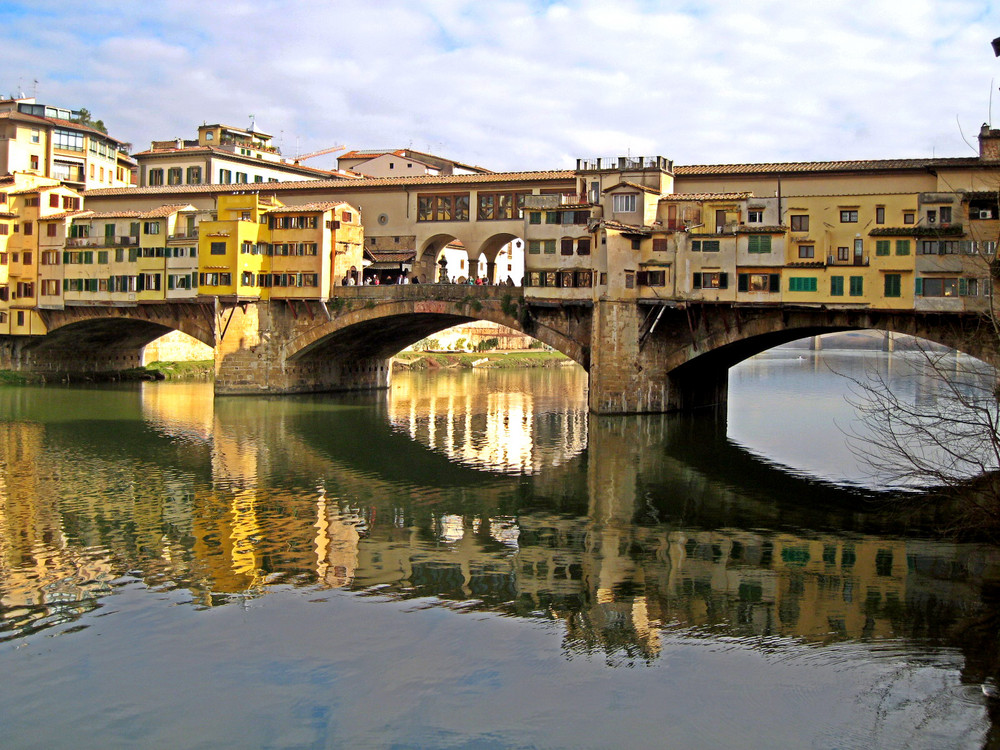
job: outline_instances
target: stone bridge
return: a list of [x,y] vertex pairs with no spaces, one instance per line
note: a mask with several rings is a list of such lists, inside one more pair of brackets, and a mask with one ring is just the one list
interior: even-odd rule
[[170,330],[179,330],[215,348],[217,394],[272,394],[388,388],[392,356],[410,344],[453,325],[476,320],[489,320],[528,334],[572,358],[589,372],[589,407],[596,413],[633,413],[687,410],[725,403],[729,368],[748,357],[789,341],[830,332],[871,329],[910,334],[958,349],[995,365],[1000,362],[997,333],[987,319],[975,314],[733,304],[684,301],[598,301],[577,305],[524,297],[523,288],[431,284],[377,287],[341,287],[329,301],[303,300],[243,301],[210,297],[199,303],[166,303],[121,307],[70,307],[42,312],[49,333],[45,336],[0,337],[0,368],[37,372],[56,377],[69,373],[101,373],[139,365],[143,346]]

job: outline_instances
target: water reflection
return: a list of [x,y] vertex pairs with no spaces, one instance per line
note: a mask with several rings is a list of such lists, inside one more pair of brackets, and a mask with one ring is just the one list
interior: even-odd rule
[[532,474],[562,464],[583,451],[587,445],[587,374],[579,367],[541,370],[532,377],[532,391],[525,390],[523,373],[515,371],[465,371],[434,378],[406,377],[396,378],[388,400],[388,418],[396,429],[432,449],[441,450],[450,460],[474,467],[511,474]]
[[[957,717],[984,706],[979,684],[998,679],[996,628],[1000,558],[995,548],[936,541],[876,509],[865,494],[781,470],[740,447],[714,418],[588,416],[579,371],[402,376],[386,398],[306,396],[293,399],[212,399],[209,386],[160,384],[124,389],[0,389],[0,640],[20,645],[33,633],[71,633],[95,622],[86,614],[107,605],[133,580],[198,610],[273,598],[274,592],[342,592],[359,600],[499,615],[558,628],[565,661],[581,657],[614,666],[663,666],[682,643],[703,643],[711,652],[744,649],[776,661],[820,659],[815,664],[893,662],[898,668],[876,667],[911,707],[935,701]],[[155,633],[164,617],[157,599],[148,601],[139,620]],[[971,692],[955,693],[958,679],[975,683]],[[943,683],[928,676],[926,668],[949,676]],[[405,625],[394,627],[398,638],[411,638]]]

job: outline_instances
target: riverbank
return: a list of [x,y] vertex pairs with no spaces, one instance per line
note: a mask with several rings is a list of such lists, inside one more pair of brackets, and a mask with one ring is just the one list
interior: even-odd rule
[[448,352],[424,352],[405,351],[397,354],[393,361],[393,370],[416,370],[442,368],[458,369],[485,368],[504,369],[572,366],[573,361],[559,352],[531,350],[533,351]]
[[120,371],[104,373],[67,373],[59,375],[47,375],[0,370],[0,385],[25,385],[49,383],[123,382],[174,380],[208,380],[214,378],[214,360],[209,360],[178,362],[153,362],[143,367],[131,368]]

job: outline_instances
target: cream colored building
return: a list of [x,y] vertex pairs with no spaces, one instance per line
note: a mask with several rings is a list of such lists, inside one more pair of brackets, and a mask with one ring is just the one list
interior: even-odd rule
[[0,175],[21,172],[54,178],[75,189],[130,187],[134,161],[128,154],[129,145],[78,121],[79,112],[37,103],[33,97],[0,100]]

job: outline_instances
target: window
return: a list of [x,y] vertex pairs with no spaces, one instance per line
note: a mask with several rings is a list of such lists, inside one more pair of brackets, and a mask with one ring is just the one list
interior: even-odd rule
[[[584,238],[579,238],[577,241],[577,254],[581,256],[589,255],[591,251],[591,241],[589,237]],[[590,286],[589,282],[586,286]]]
[[183,169],[179,167],[169,168],[167,172],[167,181],[169,185],[178,185],[182,184]]
[[232,183],[232,171],[227,169],[220,169],[220,173],[219,182],[222,184],[228,184]]
[[839,246],[837,249],[837,261],[850,261],[850,248],[846,246]]
[[[478,197],[478,204],[477,219],[482,220],[502,220],[519,219],[523,217],[524,196],[528,193],[521,192],[486,193],[479,192]],[[536,220],[531,223],[541,223]]]
[[910,240],[896,240],[896,245],[895,252],[897,256],[905,256],[910,254]]
[[534,211],[529,213],[529,223],[535,225],[541,224],[541,212]]
[[164,184],[164,171],[161,167],[157,169],[150,169],[148,173],[148,184],[151,186],[159,186]]
[[851,276],[849,279],[849,296],[863,296],[863,276]]
[[47,279],[40,282],[41,295],[46,296],[60,295],[60,281],[55,279]]
[[33,234],[33,223],[29,221],[23,223],[23,231],[24,235],[29,236]]
[[891,241],[887,240],[876,240],[876,256],[886,256],[890,255],[890,251]]
[[35,170],[39,169],[39,155],[32,155],[29,157],[30,165],[30,169]]
[[890,297],[897,298],[901,296],[901,274],[886,274],[884,278],[884,297]]
[[202,179],[201,167],[187,167],[187,184],[200,184]]
[[543,240],[543,250],[545,254],[555,254],[556,243],[554,239],[552,240]]
[[691,243],[691,252],[718,252],[720,248],[720,240],[693,240]]
[[950,223],[952,220],[952,208],[949,206],[942,206],[939,210],[939,214],[941,223]]
[[49,207],[59,207],[59,196],[54,194],[50,194],[49,199]]
[[646,271],[639,271],[637,274],[637,281],[640,286],[657,286],[662,287],[666,285],[666,272],[662,270],[650,270]]
[[846,210],[840,210],[840,219],[841,223],[857,223],[858,219],[858,211],[855,209],[850,209]]
[[470,199],[468,193],[443,195],[427,194],[417,196],[417,221],[469,221],[469,213]]
[[815,257],[815,245],[799,245],[798,250],[798,257],[802,259],[811,259]]
[[9,225],[6,223],[0,223],[0,235],[8,235],[9,233]]
[[210,255],[226,255],[227,246],[225,242],[212,242],[210,246]]
[[693,274],[693,289],[724,289],[728,288],[728,274],[724,272],[703,272]]
[[748,240],[748,253],[770,253],[772,248],[771,245],[772,237],[769,235],[749,235]]
[[630,243],[631,249],[636,250],[641,250],[641,240],[637,238],[633,238]]
[[573,255],[573,247],[574,243],[572,238],[563,238],[560,243],[560,254],[565,256],[568,255]]
[[926,213],[927,224],[935,224],[937,221],[937,211],[933,209],[929,209]]
[[32,262],[32,252],[28,251],[23,253],[22,263],[25,265],[30,265]]
[[789,292],[813,292],[817,291],[817,277],[791,277],[789,280]]
[[875,213],[875,224],[885,224],[885,206],[877,206]]
[[143,227],[143,233],[147,235],[158,235],[160,232],[160,225],[158,221],[151,221],[149,222],[144,222]]
[[36,144],[40,142],[40,131],[36,128],[31,128],[30,142]]
[[637,199],[638,195],[634,193],[628,193],[626,194],[615,194],[612,196],[613,212],[618,213],[631,213],[636,211],[637,205]]
[[541,250],[541,241],[537,240],[529,240],[528,245],[528,254],[539,254]]
[[831,296],[844,296],[844,276],[831,276],[830,280],[831,284],[830,291]]
[[737,290],[741,292],[767,292],[776,293],[780,291],[780,274],[754,273],[740,273],[737,278]]
[[57,128],[53,130],[53,146],[58,149],[76,151],[84,151],[84,137],[82,133]]
[[654,238],[652,242],[652,250],[655,252],[666,252],[668,249],[668,242],[666,238]]
[[809,231],[809,215],[790,215],[790,227],[791,231]]
[[54,223],[47,223],[46,228],[46,233],[48,237],[57,237],[57,225]]
[[747,223],[763,223],[763,209],[749,209],[747,216]]
[[236,172],[235,178],[236,176],[235,182],[242,184],[248,182],[248,177],[247,173],[241,172]]
[[915,212],[909,211],[904,211],[903,216],[903,224],[915,224]]
[[916,279],[916,287],[915,292],[917,296],[930,297],[951,297],[958,296],[959,292],[959,281],[957,277],[947,278],[942,278],[938,277],[934,278],[929,277]]

